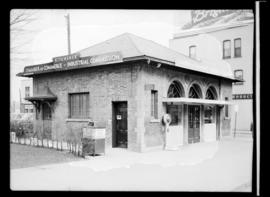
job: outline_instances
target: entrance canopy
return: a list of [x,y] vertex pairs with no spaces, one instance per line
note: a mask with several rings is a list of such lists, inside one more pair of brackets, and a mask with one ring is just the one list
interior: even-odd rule
[[40,95],[41,96],[27,97],[26,96],[25,100],[32,101],[53,101],[57,100],[57,97],[56,96]]
[[227,101],[219,100],[214,100],[202,99],[186,98],[181,97],[179,98],[163,98],[162,101],[164,103],[171,103],[178,104],[176,103],[181,104],[179,103],[184,104],[206,104],[223,105],[233,105],[233,103]]
[[34,96],[30,97],[25,97],[24,99],[29,101],[33,103],[38,110],[39,112],[41,104],[46,103],[50,108],[51,110],[52,108],[52,102],[56,101],[57,100],[57,96],[53,94],[48,86],[47,87],[46,85],[45,90],[43,94],[38,94]]

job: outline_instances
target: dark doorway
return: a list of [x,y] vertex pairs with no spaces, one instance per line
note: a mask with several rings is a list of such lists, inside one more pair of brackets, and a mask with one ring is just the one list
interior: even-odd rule
[[113,123],[112,138],[112,146],[115,147],[127,148],[127,106],[127,102],[113,102],[113,110],[112,119]]
[[194,105],[189,105],[188,108],[188,143],[195,143],[200,142],[200,106]]
[[52,138],[51,129],[52,125],[51,116],[51,110],[48,104],[47,103],[43,103],[42,106],[42,112],[43,128],[43,137],[47,139],[51,139]]

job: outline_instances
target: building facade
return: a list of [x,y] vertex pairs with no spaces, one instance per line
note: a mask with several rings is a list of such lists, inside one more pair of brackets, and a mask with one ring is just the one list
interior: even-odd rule
[[226,13],[222,16],[214,15],[217,17],[209,17],[206,10],[203,15],[203,11],[199,12],[201,21],[197,22],[198,16],[192,13],[192,21],[197,23],[192,26],[192,22],[188,24],[178,33],[174,34],[173,39],[170,40],[170,48],[175,50],[197,60],[203,60],[215,62],[216,61],[225,61],[231,65],[235,77],[244,81],[233,83],[233,89],[232,87],[233,97],[233,101],[237,106],[234,111],[232,116],[233,128],[240,131],[247,131],[251,130],[253,123],[253,45],[253,41],[254,23],[252,11],[248,10],[248,11],[235,10]]
[[29,101],[24,99],[27,97],[33,96],[33,83],[32,79],[25,79],[21,81],[20,94],[20,113],[33,113],[34,111],[34,107],[32,103]]
[[[76,137],[81,137],[82,128],[92,121],[95,127],[102,127],[106,129],[106,146],[127,148],[133,151],[142,152],[155,149],[162,149],[165,144],[168,149],[177,149],[186,144],[218,140],[231,134],[231,124],[230,120],[231,112],[230,102],[232,98],[232,82],[236,81],[231,72],[230,68],[226,67],[227,73],[218,73],[209,68],[207,73],[201,63],[151,41],[126,33],[68,56],[53,58],[53,62],[45,64],[25,67],[24,71],[17,76],[33,77],[33,96],[26,99],[35,105],[36,120],[34,128],[37,133],[41,133],[51,139],[64,139],[68,133]],[[171,120],[169,125],[162,120],[165,114],[169,114]],[[187,67],[181,66],[178,62],[182,62]]]

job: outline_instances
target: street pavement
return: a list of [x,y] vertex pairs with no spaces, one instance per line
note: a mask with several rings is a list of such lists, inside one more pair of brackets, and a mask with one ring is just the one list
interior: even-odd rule
[[221,141],[200,143],[182,146],[180,150],[174,151],[157,151],[141,153],[132,152],[125,149],[115,148],[107,149],[105,155],[90,157],[82,161],[76,161],[65,163],[10,170],[10,186],[12,190],[57,190],[64,191],[71,190],[76,191],[80,190],[85,191],[181,191],[221,191],[251,192],[252,154],[252,144],[253,142],[251,137],[237,137],[235,138],[226,138]]

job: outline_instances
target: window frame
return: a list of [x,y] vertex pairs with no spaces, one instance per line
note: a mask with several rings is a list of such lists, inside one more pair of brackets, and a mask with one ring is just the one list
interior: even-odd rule
[[156,90],[151,90],[151,106],[150,104],[151,108],[150,110],[151,116],[151,118],[154,119],[158,119],[158,91]]
[[[189,46],[189,57],[195,59],[196,59],[196,52],[197,46],[196,45],[193,45]],[[191,55],[191,49],[194,48],[195,49],[195,53],[193,58]]]
[[[223,43],[223,59],[230,59],[231,57],[231,40],[224,40]],[[225,56],[225,43],[228,42],[229,42],[229,46],[230,44],[229,49],[229,56]]]
[[[242,55],[242,39],[240,38],[235,38],[234,41],[234,57],[237,58],[241,57]],[[240,40],[240,47],[238,47],[236,48],[236,41],[239,40]],[[240,50],[240,55],[236,55],[236,49],[238,49]]]
[[[244,75],[243,77],[244,73],[244,70],[242,69],[238,69],[234,70],[234,78],[242,80],[244,80]],[[238,72],[241,71],[242,73],[242,78],[241,79],[236,77],[236,74],[235,76],[236,72]],[[234,85],[243,85],[243,82],[235,82]]]
[[[73,93],[68,93],[68,118],[71,119],[89,119],[90,117],[90,102],[89,104],[90,98],[90,92],[71,92]],[[80,111],[80,109],[76,109],[80,112],[79,116],[74,116],[72,113],[75,107],[73,106],[72,105],[71,101],[71,97],[75,95],[84,95],[82,94],[87,95],[85,106],[86,104],[85,110],[87,111]],[[83,101],[85,99],[83,99],[79,97],[77,107],[84,106]],[[81,115],[85,113],[86,114],[85,116]],[[82,103],[80,103],[81,101]],[[83,107],[82,109],[84,109]]]

